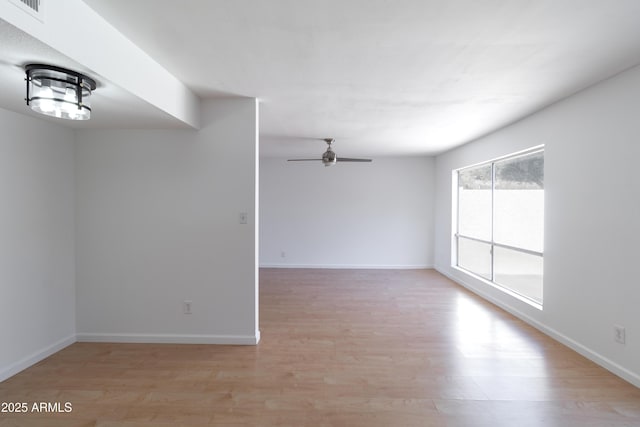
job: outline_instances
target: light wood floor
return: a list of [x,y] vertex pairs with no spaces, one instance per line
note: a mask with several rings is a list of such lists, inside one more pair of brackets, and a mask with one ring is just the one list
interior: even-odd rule
[[520,321],[457,286],[434,271],[266,270],[260,276],[262,342],[257,346],[160,345],[77,343],[0,384],[0,401],[27,402],[72,402],[73,412],[58,414],[0,414],[0,426],[97,426],[106,427],[238,425],[343,426],[559,426],[640,426],[640,390],[611,374]]

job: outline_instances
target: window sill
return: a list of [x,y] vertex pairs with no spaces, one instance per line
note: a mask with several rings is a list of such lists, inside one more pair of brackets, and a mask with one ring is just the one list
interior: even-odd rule
[[495,283],[488,280],[480,276],[469,271],[454,265],[450,266],[455,270],[466,275],[475,279],[489,286],[522,302],[527,304],[536,309],[543,311],[543,304],[537,302],[531,299],[514,292],[507,288]]

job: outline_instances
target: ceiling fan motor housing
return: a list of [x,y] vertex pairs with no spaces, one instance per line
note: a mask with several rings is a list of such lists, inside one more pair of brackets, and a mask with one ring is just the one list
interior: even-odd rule
[[335,164],[337,160],[335,152],[332,151],[331,148],[329,148],[324,152],[322,156],[322,161],[325,166],[330,166]]

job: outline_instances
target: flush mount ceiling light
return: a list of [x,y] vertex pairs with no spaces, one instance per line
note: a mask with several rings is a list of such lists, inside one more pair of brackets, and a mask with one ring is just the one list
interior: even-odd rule
[[91,93],[96,87],[96,83],[93,79],[74,71],[59,67],[40,64],[30,64],[25,66],[26,76],[26,102],[32,110],[45,115],[72,120],[88,120],[91,114],[90,99]]

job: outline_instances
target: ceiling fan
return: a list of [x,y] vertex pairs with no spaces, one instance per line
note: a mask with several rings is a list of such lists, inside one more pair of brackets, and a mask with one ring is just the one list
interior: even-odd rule
[[290,159],[287,161],[322,161],[325,167],[334,165],[337,162],[372,162],[372,159],[347,158],[341,157],[337,157],[335,152],[332,149],[331,144],[336,140],[333,138],[326,138],[322,139],[327,143],[328,146],[326,151],[322,155],[320,159],[317,158],[313,159]]

